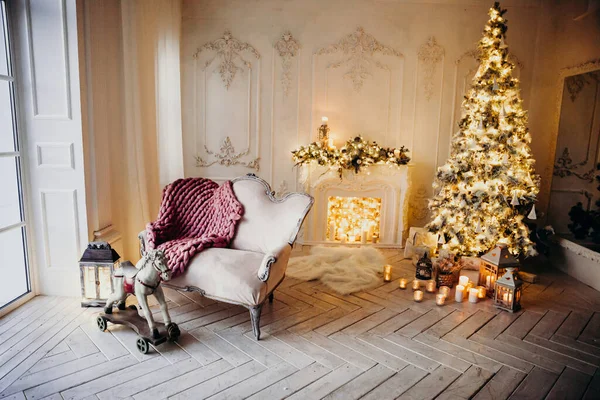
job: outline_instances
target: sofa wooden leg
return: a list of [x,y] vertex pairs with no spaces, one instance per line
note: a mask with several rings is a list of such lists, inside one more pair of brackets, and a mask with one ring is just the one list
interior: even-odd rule
[[271,303],[272,304],[274,299],[274,295],[272,292],[270,295],[269,293],[268,299],[269,303]]
[[252,326],[254,335],[255,335],[256,340],[260,340],[260,319],[262,308],[262,304],[259,305],[254,307],[250,307],[250,313]]

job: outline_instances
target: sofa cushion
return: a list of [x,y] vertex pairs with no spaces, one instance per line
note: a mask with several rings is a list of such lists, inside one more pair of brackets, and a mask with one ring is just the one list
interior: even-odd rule
[[289,254],[287,254],[271,266],[268,282],[262,282],[258,277],[258,271],[266,260],[265,254],[256,252],[223,248],[208,248],[194,257],[183,274],[165,283],[169,285],[184,288],[188,286],[193,286],[205,291],[206,296],[218,300],[252,306],[262,303],[268,295],[283,278]]

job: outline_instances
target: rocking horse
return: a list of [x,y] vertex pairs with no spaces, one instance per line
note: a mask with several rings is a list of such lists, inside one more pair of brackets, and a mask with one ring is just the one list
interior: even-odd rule
[[[114,291],[109,297],[106,302],[103,314],[98,317],[97,323],[100,330],[106,330],[107,321],[117,324],[124,324],[129,326],[137,332],[140,336],[137,341],[138,350],[145,354],[149,351],[148,341],[157,346],[168,339],[174,341],[179,337],[180,331],[176,324],[171,321],[163,290],[160,285],[161,281],[169,281],[171,277],[171,272],[168,268],[166,259],[162,250],[148,250],[134,267],[130,262],[121,263],[121,271],[115,271],[113,277]],[[154,295],[160,307],[164,323],[156,323],[149,308],[147,298],[150,293]],[[125,306],[125,301],[129,294],[135,295],[144,314],[145,320],[137,313],[137,309],[133,304],[128,310]],[[116,303],[120,312],[113,314],[113,307]]]

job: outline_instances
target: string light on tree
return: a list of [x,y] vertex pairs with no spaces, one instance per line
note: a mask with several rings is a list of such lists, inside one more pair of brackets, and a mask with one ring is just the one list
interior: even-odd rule
[[489,19],[478,45],[480,65],[463,102],[463,116],[459,123],[459,130],[453,137],[450,157],[445,165],[438,169],[434,185],[436,194],[429,204],[433,220],[428,225],[429,230],[440,235],[439,243],[444,248],[461,255],[477,255],[489,250],[498,243],[505,243],[512,254],[536,255],[535,246],[529,238],[529,230],[524,222],[525,215],[535,218],[534,204],[539,190],[539,178],[534,172],[534,162],[530,147],[531,137],[527,127],[527,114],[522,105],[518,78],[511,76],[515,65],[508,60],[508,49],[504,40],[507,28],[504,10],[496,2],[489,12]]

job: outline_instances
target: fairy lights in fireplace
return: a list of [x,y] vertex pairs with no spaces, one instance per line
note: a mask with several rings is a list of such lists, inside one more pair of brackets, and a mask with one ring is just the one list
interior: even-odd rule
[[351,197],[329,196],[328,201],[327,224],[327,239],[331,241],[338,241],[344,243],[352,243],[356,242],[369,243],[378,241],[380,234],[381,198],[365,197]]

